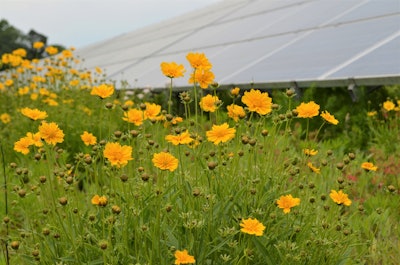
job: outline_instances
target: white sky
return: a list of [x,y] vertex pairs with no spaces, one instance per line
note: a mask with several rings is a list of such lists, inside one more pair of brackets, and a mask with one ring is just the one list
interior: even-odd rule
[[174,17],[178,15],[214,4],[222,0],[0,0],[0,19],[6,19],[9,23],[26,34],[32,29],[48,37],[47,44],[59,44],[68,48],[72,46],[78,48],[111,38],[124,33]]

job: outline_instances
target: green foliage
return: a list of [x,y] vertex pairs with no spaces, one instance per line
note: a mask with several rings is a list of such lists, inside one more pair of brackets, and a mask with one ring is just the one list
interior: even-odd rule
[[[296,117],[292,111],[301,103],[282,91],[271,92],[275,106],[269,115],[246,112],[246,116],[236,122],[226,114],[226,106],[234,102],[242,105],[239,98],[231,98],[226,90],[220,93],[223,103],[215,113],[200,112],[197,118],[185,106],[183,122],[176,122],[176,112],[167,113],[164,94],[153,95],[142,91],[115,91],[111,96],[103,98],[92,94],[95,87],[106,82],[98,72],[86,77],[85,72],[74,68],[73,59],[60,57],[49,59],[49,65],[60,70],[45,73],[36,69],[9,69],[2,82],[11,77],[15,83],[0,91],[0,114],[10,114],[11,122],[0,122],[1,145],[5,155],[0,158],[1,178],[7,181],[0,198],[3,221],[0,228],[1,245],[7,249],[10,264],[174,264],[176,250],[186,249],[199,264],[396,264],[399,253],[398,201],[399,193],[399,147],[389,144],[399,140],[399,110],[382,111],[382,103],[388,99],[382,96],[382,102],[367,103],[371,96],[363,89],[358,102],[353,103],[344,89],[322,90],[314,88],[305,91],[302,102],[313,100],[339,120],[338,126],[326,123],[318,116],[309,119],[309,128],[303,118]],[[41,120],[31,120],[19,111],[26,107],[39,109],[48,113],[47,122],[55,122],[64,133],[63,142],[54,145],[44,142],[42,147],[31,145],[26,155],[14,150],[15,143],[29,132],[37,133]],[[132,158],[126,166],[113,166],[104,151],[108,142],[132,148]],[[137,125],[123,120],[130,109],[145,110],[150,101],[164,106],[161,112]],[[235,130],[234,139],[215,145],[207,136],[213,125],[225,123]],[[170,171],[157,168],[152,160],[153,155],[166,150],[179,160],[178,169]],[[240,225],[247,218],[255,218],[266,227],[261,236],[244,233]],[[288,194],[300,199],[300,205],[293,207],[287,215],[277,205],[277,199]],[[167,135],[178,136],[187,129],[197,145],[175,145],[165,139]],[[330,196],[331,190],[342,190],[352,202],[349,206],[335,203]],[[98,137],[96,144],[86,146],[80,137],[85,130]],[[368,161],[378,166],[378,171],[368,171],[361,168],[362,163]],[[95,195],[104,196],[107,201],[101,205],[91,200]],[[313,155],[304,154],[305,148],[319,151]],[[369,118],[366,112],[375,109],[378,115]],[[44,76],[46,81],[33,81],[36,75]],[[365,134],[369,130],[367,141],[357,139]],[[4,253],[0,262],[4,264],[8,257]],[[195,108],[193,100],[188,107]],[[123,155],[116,153],[116,160]]]

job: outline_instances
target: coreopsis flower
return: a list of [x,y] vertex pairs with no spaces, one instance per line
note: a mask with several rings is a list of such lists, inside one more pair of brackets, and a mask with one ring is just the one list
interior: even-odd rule
[[101,85],[93,87],[90,94],[98,96],[103,99],[106,98],[110,97],[114,92],[114,86],[110,84],[101,84]]
[[202,110],[206,112],[214,112],[216,111],[220,101],[218,97],[217,96],[213,96],[210,94],[207,95],[201,98],[199,105]]
[[32,101],[36,101],[38,99],[39,95],[38,93],[31,93],[30,96],[30,98]]
[[335,115],[332,115],[328,112],[327,111],[323,111],[320,115],[324,120],[334,125],[336,125],[340,122],[333,116]]
[[159,153],[155,153],[153,156],[152,161],[154,166],[162,170],[168,170],[171,172],[175,171],[177,168],[179,163],[178,159],[174,157],[174,156],[167,152],[161,152]]
[[168,63],[166,62],[162,62],[160,66],[163,74],[164,75],[170,78],[174,78],[183,77],[185,72],[185,69],[183,65],[181,64],[178,65],[177,63],[173,62]]
[[8,87],[12,86],[14,83],[15,82],[11,79],[7,79],[6,81],[5,79],[4,85]]
[[377,111],[369,111],[371,112],[367,112],[367,116],[370,117],[376,116],[377,115]]
[[41,120],[47,118],[48,116],[46,111],[40,111],[40,110],[36,108],[35,109],[27,108],[28,107],[21,109],[20,112],[25,116],[31,119],[32,120]]
[[51,98],[45,98],[47,99],[43,99],[42,102],[48,104],[50,106],[58,106],[58,102]]
[[229,125],[226,123],[224,123],[220,125],[213,125],[211,130],[206,132],[206,134],[208,141],[212,142],[216,145],[217,145],[222,142],[227,142],[234,138],[235,137],[236,129],[234,128],[229,128]]
[[129,107],[133,107],[134,106],[134,102],[131,100],[126,100],[124,103],[125,106]]
[[40,49],[44,47],[44,43],[42,42],[34,42],[33,44],[33,48],[36,49]]
[[297,117],[302,118],[311,118],[318,115],[320,106],[313,101],[311,101],[307,103],[301,103],[296,109],[297,113],[298,113]]
[[391,111],[395,109],[395,105],[392,101],[388,100],[384,102],[383,105],[383,109],[387,111]]
[[193,140],[190,136],[189,132],[186,129],[186,131],[181,133],[178,135],[167,135],[165,138],[166,140],[174,145],[185,144],[190,144]]
[[126,112],[124,112],[124,116],[122,119],[127,122],[132,123],[137,126],[139,126],[143,123],[144,115],[143,111],[136,109],[131,109]]
[[84,131],[84,132],[81,136],[80,134],[81,139],[84,143],[87,146],[91,145],[95,145],[97,143],[97,139],[93,134],[86,131]]
[[29,92],[30,88],[27,86],[19,88],[18,89],[18,94],[22,96],[23,95],[27,95]]
[[245,111],[243,107],[235,104],[232,104],[227,106],[228,116],[233,119],[233,120],[237,122],[240,118],[244,118],[246,115]]
[[204,53],[195,53],[191,52],[187,54],[186,58],[189,62],[192,68],[197,69],[201,68],[204,69],[211,69],[212,67],[212,65],[207,58]]
[[132,155],[132,147],[130,146],[125,145],[121,145],[117,142],[113,143],[109,142],[105,146],[103,153],[104,157],[108,159],[112,166],[115,166],[119,168],[124,166],[128,164],[128,161],[133,160]]
[[37,147],[42,147],[43,145],[43,141],[42,143],[40,132],[34,133],[34,134],[30,132],[28,132],[26,136],[32,140],[32,144],[36,146]]
[[73,52],[70,50],[66,50],[68,49],[64,50],[61,52],[62,56],[62,57],[66,59],[67,58],[72,58],[73,56]]
[[317,154],[318,152],[318,150],[310,149],[306,149],[308,148],[304,149],[303,148],[303,153],[308,156],[313,156]]
[[26,50],[22,48],[17,48],[19,49],[16,49],[13,51],[12,52],[13,55],[22,57],[26,57],[27,53],[27,51]]
[[181,251],[180,250],[176,250],[174,254],[175,258],[175,265],[186,264],[191,264],[195,263],[195,259],[194,256],[189,255],[188,251],[185,249]]
[[230,90],[230,94],[235,97],[239,95],[240,89],[239,87],[236,87]]
[[59,128],[57,124],[53,122],[49,123],[45,122],[41,122],[43,123],[39,126],[39,130],[40,136],[46,143],[54,145],[58,143],[62,143],[64,140],[64,135],[63,131]]
[[340,192],[334,191],[336,190],[331,190],[330,197],[334,202],[340,205],[341,204],[345,205],[346,206],[350,206],[352,202],[348,197],[348,195],[342,192],[344,191],[340,190],[338,191]]
[[146,105],[146,109],[143,111],[144,115],[144,119],[156,119],[159,114],[160,114],[161,110],[161,106],[157,104],[153,103],[150,103],[146,102],[145,105]]
[[107,205],[108,201],[107,197],[105,196],[94,195],[91,200],[91,203],[94,205],[103,206],[103,207]]
[[14,143],[14,150],[21,153],[25,155],[29,153],[30,152],[29,148],[33,143],[32,139],[28,137],[24,137]]
[[246,91],[243,96],[241,100],[248,108],[249,112],[255,112],[261,115],[265,115],[270,113],[272,110],[272,100],[269,96],[267,92],[262,92],[258,90],[251,89],[250,91]]
[[311,162],[308,162],[307,165],[311,170],[312,171],[315,173],[320,174],[320,168],[317,168],[314,166],[313,165]]
[[295,198],[290,194],[288,195],[282,196],[277,200],[277,204],[279,208],[283,209],[283,212],[286,214],[290,212],[292,207],[294,207],[300,205],[300,200],[299,198]]
[[375,171],[379,168],[372,163],[370,162],[364,162],[361,164],[361,168],[365,169],[367,171]]
[[50,55],[54,55],[58,53],[58,48],[57,48],[53,46],[49,46],[47,47],[46,47],[45,51]]
[[242,227],[240,230],[241,232],[252,235],[258,236],[262,236],[264,231],[266,227],[260,222],[257,219],[249,218],[241,221],[240,226]]
[[2,123],[6,124],[11,122],[11,116],[7,113],[3,113],[0,115],[0,119]]
[[213,72],[208,69],[207,69],[200,68],[193,72],[192,72],[188,82],[191,84],[195,83],[199,84],[200,88],[205,89],[207,89],[209,85],[214,83],[215,76]]

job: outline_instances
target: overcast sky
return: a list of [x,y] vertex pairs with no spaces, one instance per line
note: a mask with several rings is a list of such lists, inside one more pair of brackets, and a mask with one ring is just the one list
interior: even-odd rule
[[201,8],[220,2],[222,0],[0,0],[0,19],[5,19],[12,25],[26,34],[32,29],[48,37],[48,44],[59,44],[68,48],[72,46],[78,48],[111,38],[118,35],[189,12]]

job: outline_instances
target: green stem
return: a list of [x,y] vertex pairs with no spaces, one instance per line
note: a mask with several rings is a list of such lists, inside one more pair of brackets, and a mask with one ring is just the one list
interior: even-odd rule
[[[5,207],[5,216],[8,216],[8,202],[7,183],[7,178],[6,174],[5,161],[3,147],[1,143],[0,142],[0,147],[2,158],[3,167],[4,189]],[[7,240],[4,241],[5,245],[6,263],[6,265],[8,265],[10,264],[9,259],[8,244]],[[9,231],[9,226],[7,221],[6,228],[6,236],[8,239]]]
[[168,105],[168,114],[171,114],[172,98],[172,92],[173,80],[174,79],[170,78],[169,96],[169,99],[167,103]]

